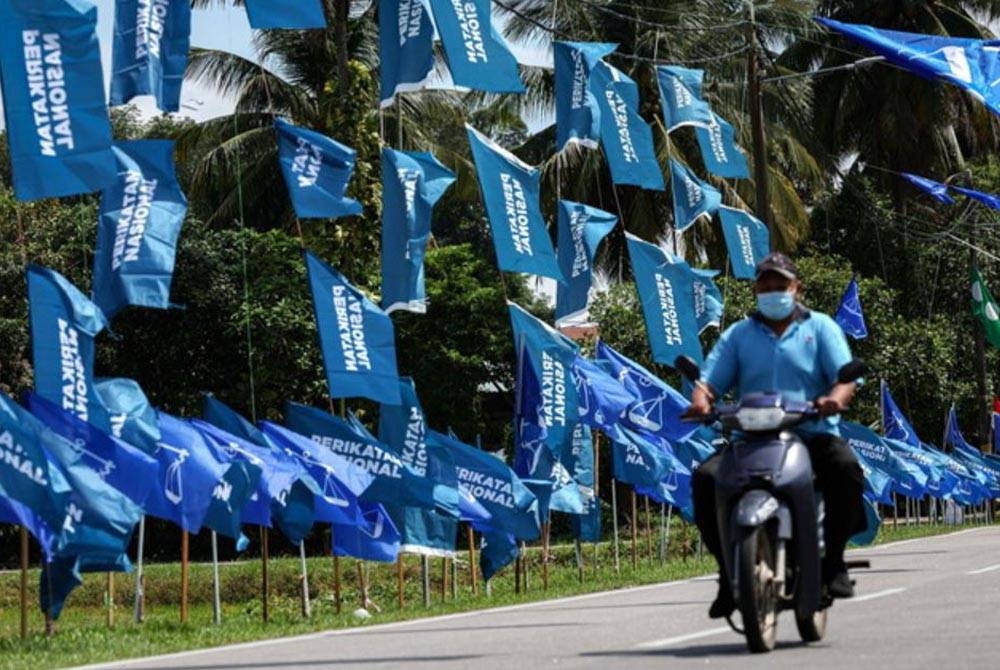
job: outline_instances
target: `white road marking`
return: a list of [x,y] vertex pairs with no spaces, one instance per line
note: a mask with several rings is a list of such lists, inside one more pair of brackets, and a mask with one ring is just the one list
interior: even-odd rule
[[645,649],[655,649],[668,647],[677,644],[693,640],[717,635],[732,631],[730,627],[726,626],[717,628],[705,630],[693,633],[641,643],[635,646],[638,648]]
[[996,564],[985,567],[967,572],[968,575],[976,575],[994,571],[1000,569],[1000,564]]
[[901,587],[899,588],[892,588],[867,594],[844,600],[843,603],[855,603],[868,601],[892,595],[906,591],[906,588]]

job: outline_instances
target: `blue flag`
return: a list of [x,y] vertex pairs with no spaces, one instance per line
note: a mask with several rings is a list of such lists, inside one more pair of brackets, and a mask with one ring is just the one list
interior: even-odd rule
[[861,305],[857,278],[853,276],[841,299],[840,304],[833,318],[846,334],[857,340],[865,339],[868,334]]
[[915,499],[923,497],[927,492],[928,474],[914,463],[900,458],[883,439],[866,427],[852,422],[841,422],[840,426],[841,434],[853,449],[866,472],[866,479],[870,480],[868,470],[877,470],[886,474],[890,480],[890,491],[875,491],[877,482],[871,487],[879,499],[886,504],[892,504],[891,493],[897,492]]
[[307,250],[305,256],[311,290],[319,340],[325,366],[330,398],[364,397],[380,402],[395,404],[399,402],[398,379],[393,324],[389,316],[347,281],[345,277]]
[[331,531],[332,551],[334,555],[381,562],[395,562],[399,554],[402,537],[393,520],[382,505],[362,502],[364,522],[354,525],[332,524]]
[[961,432],[954,406],[949,409],[948,426],[945,443],[953,447],[953,457],[976,475],[977,480],[988,489],[991,498],[1000,497],[1000,465],[985,458],[980,450],[967,442]]
[[39,544],[45,561],[50,563],[53,559],[55,536],[51,529],[39,515],[26,505],[9,498],[0,493],[0,523],[14,524],[23,526]]
[[116,171],[114,157],[111,150],[112,136],[105,95],[99,45],[96,32],[97,10],[90,0],[8,0],[0,4],[0,80],[16,198],[21,201],[86,193],[102,189],[114,180]]
[[575,536],[582,541],[594,542],[599,541],[601,532],[600,515],[600,501],[595,492],[595,480],[594,469],[595,455],[592,434],[588,431],[581,435],[581,439],[574,440],[574,449],[573,453],[575,464],[573,475],[584,505],[583,513],[572,517],[571,522]]
[[670,441],[681,441],[691,436],[697,429],[694,424],[681,421],[680,417],[690,404],[684,396],[640,365],[616,351],[600,339],[596,346],[595,359],[600,363],[608,364],[610,375],[618,380],[637,399],[629,408],[625,416],[627,420],[634,427]]
[[170,306],[169,299],[177,242],[187,209],[187,201],[176,179],[173,156],[174,142],[169,140],[140,140],[116,143],[114,151],[118,166],[118,180],[103,191],[94,262],[93,288],[94,300],[110,319],[127,304],[165,309]]
[[577,355],[572,368],[578,399],[579,420],[585,424],[611,434],[624,419],[627,411],[639,399],[597,363]]
[[480,549],[480,568],[484,580],[488,582],[497,573],[517,558],[519,552],[516,539],[512,534],[501,531],[488,531],[483,534]]
[[316,218],[330,218],[362,214],[363,209],[358,201],[345,195],[356,161],[355,150],[315,131],[295,126],[279,118],[274,126],[277,133],[280,165],[287,189],[297,217],[301,219]]
[[[930,454],[921,448],[908,443],[890,438],[885,438],[884,441],[889,447],[901,460],[919,468],[927,477],[925,492],[937,498],[945,498],[951,495],[958,483],[958,477],[944,469],[932,458]],[[909,495],[897,485],[894,481],[894,490],[905,495]]]
[[877,535],[878,530],[881,524],[881,520],[876,503],[882,501],[877,499],[873,499],[871,495],[866,492],[864,499],[864,504],[866,516],[866,526],[865,530],[858,533],[851,537],[849,541],[853,544],[859,546],[865,546],[871,544]]
[[506,271],[536,274],[553,278],[560,282],[564,282],[540,207],[540,172],[468,125],[466,127],[479,182],[491,227],[499,268]]
[[937,36],[880,29],[865,25],[845,23],[826,18],[815,17],[816,22],[843,35],[882,56],[890,63],[926,79],[940,79],[964,89],[980,100],[994,113],[1000,112],[1000,41]]
[[396,94],[423,89],[434,67],[433,43],[435,30],[429,11],[423,0],[379,0],[378,10],[379,24],[380,107],[390,106]]
[[723,314],[724,307],[722,293],[713,280],[719,274],[718,270],[702,268],[691,268],[681,259],[675,257],[674,262],[686,266],[691,274],[694,310],[696,322],[699,334],[709,327],[719,327]]
[[547,434],[545,443],[557,459],[570,446],[573,427],[578,421],[576,388],[572,376],[572,368],[580,347],[567,337],[513,303],[507,302],[517,352],[528,352],[535,376],[540,386],[542,402],[542,416]]
[[70,443],[79,455],[80,461],[92,468],[107,483],[125,495],[135,504],[143,507],[150,492],[149,482],[155,480],[159,467],[156,460],[139,449],[98,429],[94,426],[81,420],[71,413],[31,392],[27,398],[27,404],[30,412],[45,425]]
[[382,304],[387,314],[397,309],[421,313],[426,313],[426,299],[423,264],[426,246],[431,232],[431,216],[434,205],[455,180],[455,175],[429,153],[423,152],[406,153],[384,148],[382,153],[383,210],[382,215]]
[[702,84],[705,70],[666,65],[656,67],[657,80],[665,126],[668,133],[679,127],[688,125],[706,127],[712,123],[714,116],[708,103],[702,99]]
[[94,387],[93,372],[95,348],[93,339],[107,324],[105,316],[100,309],[62,276],[52,270],[29,264],[27,274],[35,389],[40,396],[71,412],[86,422],[99,402]]
[[101,405],[90,416],[90,422],[102,430],[150,454],[156,450],[160,435],[156,410],[151,405],[138,383],[133,380],[122,378],[99,379],[95,380],[95,388]]
[[613,472],[616,480],[635,486],[655,487],[674,470],[676,460],[663,446],[663,442],[649,439],[641,433],[626,428],[621,430],[616,437],[612,450],[613,458]]
[[510,533],[520,540],[533,540],[539,537],[536,498],[511,469],[501,460],[490,454],[429,429],[427,436],[428,442],[446,448],[454,459],[459,485],[464,488],[486,508],[492,518],[484,524],[475,524],[482,530],[486,528]]
[[943,204],[951,205],[955,202],[948,192],[948,186],[944,184],[913,174],[904,172],[900,175],[911,184],[939,202]]
[[649,342],[655,361],[672,366],[678,356],[688,356],[700,363],[703,359],[701,344],[698,337],[699,330],[695,307],[693,274],[686,264],[672,262],[661,249],[627,233],[629,254],[632,263],[636,286],[644,314]]
[[1000,196],[985,193],[971,189],[956,186],[952,186],[951,189],[960,193],[976,201],[993,210],[1000,210]]
[[155,97],[158,109],[165,112],[175,112],[179,110],[181,88],[190,47],[191,7],[189,0],[120,0],[115,7],[115,24],[110,104],[123,106],[136,96],[151,95]]
[[453,558],[456,554],[456,539],[458,531],[458,519],[441,515],[429,510],[413,507],[391,507],[387,509],[400,534],[400,552],[421,555]]
[[515,447],[513,463],[514,473],[523,478],[548,478],[557,457],[546,447],[547,431],[540,384],[534,370],[530,352],[522,350],[518,367],[516,402],[514,420],[514,439]]
[[251,28],[258,30],[269,29],[312,29],[325,28],[327,24],[324,13],[322,0],[245,0],[245,6]]
[[520,77],[517,61],[505,42],[493,25],[491,0],[466,0],[459,2],[452,0],[429,0],[453,80],[456,85],[476,90],[497,93],[507,92],[522,93],[525,89]]
[[34,513],[51,529],[60,528],[65,516],[70,493],[70,485],[60,468],[50,463],[42,444],[41,434],[45,430],[41,423],[0,391],[0,495],[26,506]]
[[608,43],[564,42],[553,41],[555,76],[557,152],[563,150],[567,144],[577,142],[586,147],[596,150],[600,139],[600,110],[597,99],[589,85],[591,72],[600,59],[614,51],[617,45]]
[[600,60],[593,67],[590,78],[590,88],[597,101],[600,112],[601,141],[614,183],[635,185],[650,190],[665,190],[663,172],[657,160],[651,128],[639,114],[639,93],[637,84],[623,73]]
[[696,127],[695,131],[706,170],[716,176],[726,178],[738,178],[747,179],[750,175],[746,157],[736,144],[735,131],[732,125],[714,113],[710,113],[710,122],[706,125]]
[[882,417],[882,424],[885,437],[904,442],[917,447],[921,447],[921,442],[912,426],[894,401],[887,385],[883,379],[880,385],[880,406]]
[[706,216],[710,217],[719,210],[722,200],[721,193],[714,187],[698,178],[689,168],[673,159],[670,159],[671,183],[671,188],[675,229],[679,232],[684,231],[695,223],[699,217]]
[[557,325],[574,322],[586,317],[592,280],[592,268],[599,244],[616,225],[617,217],[605,211],[576,202],[560,200],[558,211],[558,242],[557,251],[559,266],[566,283],[556,285],[556,305],[555,316]]
[[770,242],[768,229],[764,224],[747,212],[729,207],[719,206],[718,211],[734,278],[755,280],[756,274],[756,267],[770,251]]

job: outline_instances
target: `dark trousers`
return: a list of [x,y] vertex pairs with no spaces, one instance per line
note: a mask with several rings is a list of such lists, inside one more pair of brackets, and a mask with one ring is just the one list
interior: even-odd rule
[[[863,473],[855,455],[847,443],[839,437],[828,435],[818,435],[806,441],[818,487],[822,493],[825,503],[824,537],[826,552],[823,564],[824,578],[828,579],[843,568],[843,554],[849,538],[866,527],[866,520],[862,497],[864,484]],[[695,521],[701,533],[704,544],[717,560],[722,574],[724,564],[722,560],[721,545],[716,516],[715,481],[721,456],[717,454],[698,467],[691,478]]]

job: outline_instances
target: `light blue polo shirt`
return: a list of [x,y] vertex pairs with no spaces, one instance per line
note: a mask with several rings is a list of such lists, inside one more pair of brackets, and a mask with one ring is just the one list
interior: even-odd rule
[[[734,389],[739,398],[752,392],[781,392],[786,398],[801,401],[810,401],[827,394],[836,382],[838,371],[853,358],[845,336],[838,324],[828,316],[797,305],[794,319],[779,338],[758,313],[754,313],[726,329],[708,357],[700,378],[711,387],[718,398]],[[839,415],[799,425],[795,431],[807,435],[823,433],[839,435]]]

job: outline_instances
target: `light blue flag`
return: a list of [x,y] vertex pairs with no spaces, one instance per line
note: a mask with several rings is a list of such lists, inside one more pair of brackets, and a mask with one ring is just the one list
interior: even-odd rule
[[125,495],[135,504],[143,507],[150,492],[149,482],[155,480],[159,469],[157,461],[139,449],[81,420],[71,413],[31,392],[27,397],[27,405],[30,412],[46,426],[68,441],[78,453],[81,461],[90,467],[107,483]]
[[518,554],[517,540],[512,534],[500,531],[483,532],[480,550],[480,568],[484,581],[488,581],[496,574],[516,559]]
[[423,152],[406,153],[384,148],[382,153],[383,210],[382,215],[382,305],[387,314],[398,309],[419,313],[426,313],[426,298],[423,261],[426,247],[431,231],[431,216],[434,205],[455,180],[455,175],[429,153]]
[[326,27],[326,19],[324,13],[322,0],[245,0],[245,6],[251,28],[256,30],[271,29],[317,29]]
[[[723,314],[724,307],[722,293],[713,280],[719,274],[718,270],[699,268],[692,268],[688,266],[691,274],[692,282],[694,312],[699,334],[709,327],[719,327]],[[675,261],[687,265],[682,259],[675,259]]]
[[953,404],[949,411],[945,444],[953,447],[952,456],[973,472],[978,480],[989,490],[991,498],[1000,498],[1000,465],[985,459],[979,449],[967,442],[961,432],[954,406]]
[[[870,470],[881,471],[889,477],[890,489],[882,491],[877,497],[886,504],[892,504],[891,493],[896,492],[915,499],[923,497],[927,493],[928,473],[912,462],[902,459],[892,450],[886,442],[875,433],[862,425],[851,422],[841,422],[840,429],[843,437],[853,449],[866,472],[866,480]],[[879,494],[874,484],[873,491]]]
[[100,403],[91,414],[90,422],[101,430],[134,446],[149,454],[156,450],[160,435],[156,410],[151,405],[138,383],[133,380],[122,378],[97,378],[94,384]]
[[682,126],[708,127],[714,121],[710,105],[702,98],[702,84],[705,70],[685,68],[680,66],[665,65],[656,67],[657,80],[665,126],[668,133]]
[[857,279],[853,276],[841,299],[840,304],[833,318],[846,334],[857,340],[865,339],[868,335],[861,304]]
[[613,460],[613,471],[615,479],[633,486],[655,487],[671,473],[675,466],[676,459],[663,447],[663,441],[648,439],[646,435],[626,428],[621,430],[616,437],[612,448]]
[[971,189],[956,186],[952,186],[951,189],[968,197],[991,209],[1000,211],[1000,196],[989,194]]
[[471,127],[466,125],[481,191],[490,223],[500,270],[529,273],[550,277],[560,282],[564,282],[540,207],[540,172]]
[[588,148],[597,149],[600,138],[600,110],[597,99],[589,86],[591,71],[600,60],[617,48],[617,44],[553,41],[555,75],[557,151],[562,151],[569,143],[579,143]]
[[721,193],[714,187],[698,178],[689,168],[673,159],[670,159],[671,183],[671,188],[675,229],[679,232],[684,231],[695,223],[699,217],[706,216],[710,217],[720,209],[722,198]]
[[637,289],[646,323],[649,342],[655,361],[672,367],[677,356],[688,356],[700,363],[703,359],[695,306],[693,275],[688,266],[672,262],[660,248],[627,233],[629,254],[632,264]]
[[770,241],[767,226],[750,214],[745,211],[719,205],[718,212],[734,278],[755,280],[756,274],[756,267],[770,251]]
[[577,392],[579,419],[582,423],[601,430],[611,435],[625,418],[627,411],[639,399],[600,365],[581,356],[577,356],[572,367],[572,371]]
[[547,434],[545,443],[556,459],[570,447],[573,427],[578,421],[578,402],[575,384],[572,375],[572,368],[580,348],[572,340],[512,302],[507,303],[517,352],[528,352],[535,376],[540,386],[542,402],[542,416]]
[[429,10],[423,0],[379,0],[378,10],[379,24],[379,59],[381,108],[389,106],[397,94],[424,88],[434,67],[433,43],[435,30]]
[[399,381],[397,369],[393,324],[390,317],[347,281],[345,277],[307,250],[305,256],[311,290],[320,346],[323,356],[330,398],[365,397],[378,402],[399,404]]
[[536,498],[511,469],[501,460],[490,454],[429,429],[427,436],[428,443],[440,446],[448,450],[454,460],[459,486],[464,488],[486,508],[493,518],[483,523],[472,522],[478,529],[508,532],[520,540],[533,540],[540,536],[538,523]]
[[680,418],[690,404],[683,395],[661,380],[641,365],[619,353],[600,339],[596,346],[595,358],[597,362],[607,364],[611,375],[638,399],[627,410],[625,418],[636,429],[640,429],[672,442],[684,440],[696,432],[697,428],[694,424],[683,422]]
[[[649,497],[656,502],[669,504],[677,509],[686,521],[693,521],[693,502],[691,486],[691,468],[679,459],[671,443],[643,431],[629,435],[633,441],[640,438],[636,443],[644,445],[642,458],[659,463],[665,459],[667,466],[667,473],[655,484],[639,484],[635,486],[636,493]],[[632,458],[637,457],[633,450]],[[629,455],[625,453],[624,458],[628,459]]]
[[495,93],[509,92],[521,93],[526,90],[520,78],[517,61],[504,40],[493,25],[491,0],[429,0],[453,80],[456,85],[476,90]]
[[583,513],[575,515],[570,519],[574,535],[582,541],[593,542],[599,541],[601,532],[600,513],[600,500],[596,497],[595,488],[594,461],[595,459],[594,446],[591,432],[589,430],[581,434],[580,439],[575,439],[573,454],[575,466],[573,476],[576,483],[584,505]]
[[108,324],[102,310],[61,275],[51,270],[32,264],[27,267],[27,277],[35,389],[40,396],[71,412],[86,422],[99,402],[94,386],[93,372],[95,348],[93,339]]
[[849,541],[852,544],[858,546],[865,546],[871,544],[877,535],[881,520],[876,503],[882,501],[872,498],[870,494],[866,492],[864,499],[864,504],[866,516],[866,526],[865,530],[858,533],[851,537]]
[[175,112],[179,110],[181,88],[190,46],[191,18],[191,5],[189,0],[119,0],[115,7],[115,22],[110,99],[111,105],[124,105],[136,96],[151,95],[155,97],[158,109],[165,112]]
[[708,125],[696,127],[695,132],[699,145],[706,170],[717,177],[748,179],[750,175],[746,157],[736,144],[735,131],[732,125],[712,112]]
[[967,91],[980,100],[994,113],[1000,113],[1000,41],[938,36],[880,29],[865,25],[846,23],[827,18],[813,17],[817,22],[829,29],[842,34],[885,58],[887,62],[927,79],[939,79],[955,85]]
[[940,203],[950,205],[955,204],[954,200],[948,192],[948,186],[915,174],[905,172],[900,174],[905,180],[920,190],[929,195]]
[[[919,447],[906,442],[889,438],[883,438],[885,442],[899,458],[920,468],[927,476],[927,482],[926,493],[941,499],[948,498],[959,483],[959,478],[942,466],[930,453]],[[894,483],[894,489],[898,492],[903,493]]]
[[639,114],[639,93],[637,84],[622,72],[600,60],[591,71],[590,86],[600,111],[601,140],[613,182],[617,184],[629,184],[652,190],[665,190],[663,172],[657,160],[651,128]]
[[605,211],[583,204],[560,199],[558,211],[558,237],[557,254],[560,269],[566,284],[556,284],[556,304],[555,317],[557,326],[578,321],[586,317],[592,280],[592,268],[599,244],[617,224],[617,217]]
[[173,151],[175,142],[168,140],[139,140],[115,143],[114,150],[119,172],[117,181],[102,191],[94,264],[93,287],[94,300],[110,319],[127,304],[164,309],[170,307],[169,296],[178,239],[187,209],[187,201],[176,178]]
[[456,541],[459,519],[440,515],[433,511],[414,507],[389,507],[388,512],[400,534],[400,552],[420,555],[452,558],[456,556]]
[[880,406],[882,417],[883,432],[886,438],[901,441],[916,447],[921,447],[921,442],[912,426],[897,405],[887,385],[883,379],[880,385]]
[[0,391],[0,495],[25,506],[38,516],[51,530],[60,528],[65,516],[70,493],[70,485],[60,468],[50,463],[42,444],[41,435],[44,429],[40,422]]
[[318,218],[330,218],[362,214],[363,209],[358,201],[345,195],[356,161],[355,150],[315,131],[295,126],[277,117],[274,127],[277,134],[280,166],[296,216],[301,219]]
[[0,5],[0,80],[16,198],[21,201],[78,194],[100,190],[114,181],[116,172],[114,157],[111,150],[112,136],[105,95],[101,57],[96,31],[97,9],[90,0],[7,0]]

